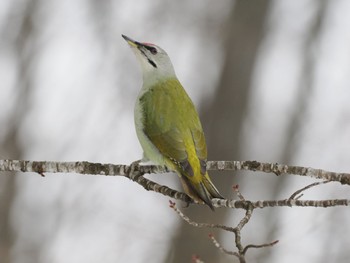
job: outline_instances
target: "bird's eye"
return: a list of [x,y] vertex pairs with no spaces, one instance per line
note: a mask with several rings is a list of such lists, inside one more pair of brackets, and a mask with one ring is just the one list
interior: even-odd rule
[[151,54],[156,55],[158,52],[156,48],[154,47],[152,47],[148,50],[150,50]]

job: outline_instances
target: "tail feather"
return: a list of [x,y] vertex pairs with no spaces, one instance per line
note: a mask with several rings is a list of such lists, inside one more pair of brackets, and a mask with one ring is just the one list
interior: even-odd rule
[[206,176],[203,177],[203,181],[206,189],[207,189],[210,194],[211,198],[215,198],[224,199],[224,198],[219,192],[212,182],[207,177],[207,173]]
[[204,176],[203,175],[203,180],[197,184],[196,184],[192,182],[185,176],[181,176],[180,179],[184,190],[191,198],[200,203],[204,203],[207,204],[214,212],[214,207],[211,200],[213,198],[218,198],[223,199],[222,195],[221,195],[213,184],[209,179]]

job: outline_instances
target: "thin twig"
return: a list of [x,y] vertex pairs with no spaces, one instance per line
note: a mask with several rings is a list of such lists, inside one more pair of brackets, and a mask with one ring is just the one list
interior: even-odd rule
[[276,245],[279,241],[280,240],[277,240],[273,241],[274,242],[258,245],[250,244],[245,247],[243,251],[244,254],[246,254],[247,250],[250,248],[261,248],[270,247]]
[[210,233],[209,236],[215,246],[216,247],[221,251],[226,254],[235,256],[239,258],[239,254],[236,252],[225,249],[216,239],[213,234]]
[[[271,246],[275,245],[278,241],[275,241],[270,243],[258,245],[250,244],[244,247],[241,242],[241,231],[246,224],[248,223],[251,218],[254,209],[251,205],[247,208],[245,215],[240,221],[235,228],[219,224],[199,223],[192,220],[181,212],[176,206],[175,202],[169,201],[171,207],[184,221],[193,226],[201,228],[205,227],[210,228],[217,228],[225,230],[234,233],[235,237],[235,244],[237,248],[238,252],[231,251],[224,248],[216,239],[213,234],[209,234],[209,236],[216,247],[221,251],[226,254],[236,256],[240,262],[245,262],[245,254],[249,248],[262,248]],[[235,186],[234,189],[237,193],[239,191],[237,186]],[[240,194],[241,198],[244,200],[244,196]]]
[[237,184],[236,186],[235,184],[232,188],[237,195],[238,197],[241,201],[245,201],[245,199],[241,193],[240,193],[239,189],[239,185]]
[[200,223],[193,221],[179,210],[176,206],[176,204],[170,200],[169,201],[169,206],[185,221],[189,224],[196,227],[203,228],[211,228],[222,229],[230,232],[234,232],[236,231],[235,228],[234,228],[219,224],[201,223]]
[[330,181],[323,181],[321,182],[316,182],[308,185],[300,189],[295,192],[288,198],[289,200],[293,199],[298,200],[302,195],[301,193],[306,190],[319,185],[322,184],[326,184],[332,182]]
[[244,256],[244,248],[241,241],[241,231],[244,226],[248,223],[251,218],[254,208],[251,206],[250,205],[246,211],[245,216],[241,219],[236,228],[235,235],[235,243],[238,250],[239,255]]

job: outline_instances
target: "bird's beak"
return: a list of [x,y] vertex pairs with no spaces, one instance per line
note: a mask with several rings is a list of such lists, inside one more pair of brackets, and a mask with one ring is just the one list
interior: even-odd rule
[[122,36],[127,42],[131,47],[135,47],[137,48],[143,45],[141,43],[134,40],[122,34]]

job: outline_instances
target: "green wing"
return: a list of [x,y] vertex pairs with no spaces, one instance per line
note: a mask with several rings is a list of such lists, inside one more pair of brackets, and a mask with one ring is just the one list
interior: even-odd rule
[[[182,168],[188,175],[193,176],[193,170],[200,169],[201,175],[206,173],[205,163],[207,156],[207,149],[202,128],[198,115],[192,102],[178,80],[172,79],[161,83],[153,87],[140,98],[140,102],[143,110],[144,132],[160,152],[166,157]],[[192,156],[194,151],[195,158],[188,158]]]

